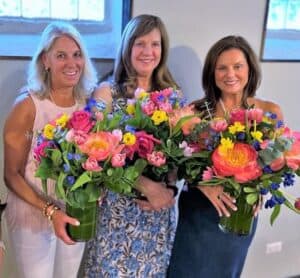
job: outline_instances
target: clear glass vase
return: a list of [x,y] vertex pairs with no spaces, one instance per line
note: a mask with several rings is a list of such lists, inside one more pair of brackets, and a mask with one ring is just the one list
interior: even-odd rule
[[95,237],[96,232],[97,218],[97,202],[93,202],[83,209],[71,206],[67,204],[66,207],[66,211],[67,215],[68,215],[75,218],[80,222],[80,226],[75,226],[68,224],[67,227],[68,234],[69,234],[71,238],[75,241],[87,241]]
[[233,233],[240,236],[245,236],[250,234],[252,230],[253,222],[254,218],[253,211],[253,206],[248,204],[246,201],[244,192],[243,194],[242,192],[236,200],[236,203],[237,211],[230,210],[230,217],[221,216],[219,223],[219,228],[224,232],[229,233]]

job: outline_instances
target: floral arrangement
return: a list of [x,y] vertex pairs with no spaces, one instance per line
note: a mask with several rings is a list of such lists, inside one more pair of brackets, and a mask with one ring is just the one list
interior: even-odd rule
[[74,112],[70,117],[65,114],[60,115],[55,119],[49,123],[39,132],[36,146],[34,152],[38,167],[36,172],[36,176],[42,179],[44,189],[47,193],[47,178],[56,181],[55,190],[57,196],[71,206],[83,208],[94,202],[99,198],[101,191],[103,185],[115,191],[126,194],[130,193],[134,183],[146,165],[145,161],[141,160],[136,160],[132,166],[124,167],[127,155],[123,141],[123,132],[118,128],[123,115],[120,113],[111,114],[106,111],[106,105],[102,102],[98,102],[92,99],[90,99],[85,109]]
[[[271,225],[280,212],[281,204],[285,205],[299,214],[299,202],[282,190],[284,187],[293,186],[296,175],[300,176],[300,133],[291,130],[278,120],[276,115],[272,113],[263,113],[262,109],[252,108],[248,109],[238,109],[231,112],[228,118],[212,118],[211,120],[200,123],[194,133],[186,138],[186,146],[192,150],[192,154],[199,152],[205,156],[198,158],[191,157],[192,165],[198,164],[200,168],[192,178],[194,180],[199,171],[202,173],[195,182],[198,185],[223,185],[225,189],[237,198],[244,197],[246,203],[252,207],[254,204],[258,204],[262,196],[266,196],[265,208],[274,208],[271,217]],[[191,177],[191,168],[187,159],[182,168],[187,179]]]
[[136,180],[142,173],[156,180],[164,180],[169,172],[177,167],[180,160],[184,155],[184,150],[178,143],[187,131],[192,129],[193,123],[197,122],[197,118],[188,107],[183,109],[185,101],[178,91],[169,88],[149,93],[139,89],[135,93],[135,97],[127,101],[126,105],[117,111],[108,112],[104,103],[90,99],[85,109],[74,112],[70,117],[64,114],[59,116],[48,124],[39,132],[35,152],[35,157],[38,164],[36,177],[41,177],[45,192],[47,188],[47,178],[56,181],[55,190],[58,197],[73,207],[84,207],[98,199],[103,186],[120,193],[130,195],[136,194],[134,187]]
[[179,92],[171,88],[148,93],[139,89],[136,90],[134,98],[128,100],[125,109],[126,119],[123,124],[126,132],[124,135],[124,140],[126,152],[133,162],[136,158],[146,158],[147,164],[143,174],[157,180],[164,180],[172,170],[176,170],[184,156],[185,149],[181,144],[184,136],[190,132],[199,120],[199,117],[194,113],[190,107],[185,105],[186,101]]

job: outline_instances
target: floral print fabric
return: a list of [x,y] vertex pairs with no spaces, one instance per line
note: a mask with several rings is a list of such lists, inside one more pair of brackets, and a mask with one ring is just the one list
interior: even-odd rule
[[148,211],[142,211],[137,205],[132,198],[107,191],[101,203],[98,218],[98,228],[96,238],[87,243],[86,255],[84,263],[84,277],[126,278],[147,277],[166,277],[166,273],[169,262],[176,227],[175,212],[174,208],[161,210],[160,212]]

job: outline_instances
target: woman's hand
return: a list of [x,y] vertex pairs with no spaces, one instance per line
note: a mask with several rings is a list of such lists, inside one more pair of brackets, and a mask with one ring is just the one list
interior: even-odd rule
[[220,217],[225,216],[229,217],[230,215],[229,208],[235,211],[238,208],[234,205],[235,201],[236,200],[227,193],[223,191],[223,187],[221,186],[197,186],[197,187],[210,201],[214,206],[218,213]]
[[173,196],[173,190],[171,189],[166,188],[165,184],[160,182],[155,182],[150,179],[143,176],[141,176],[138,181],[137,184],[137,188],[147,199],[147,201],[143,200],[136,200],[137,204],[139,205],[141,209],[146,210],[152,210],[159,211],[162,209],[166,209],[171,207],[175,204],[175,200]]
[[67,233],[66,228],[67,224],[70,224],[76,226],[80,225],[79,221],[77,219],[70,217],[62,211],[60,210],[56,210],[52,217],[52,221],[54,230],[55,231],[55,235],[64,242],[69,245],[72,245],[76,243],[76,242],[71,239]]

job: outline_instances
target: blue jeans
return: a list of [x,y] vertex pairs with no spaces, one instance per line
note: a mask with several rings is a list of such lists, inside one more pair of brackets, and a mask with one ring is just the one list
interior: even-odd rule
[[240,277],[244,264],[248,250],[254,236],[257,224],[257,217],[254,221],[252,233],[248,236],[239,236],[228,233],[224,233],[218,228],[219,217],[215,209],[210,203],[208,199],[197,189],[192,189],[187,192],[182,192],[179,201],[179,219],[168,274],[168,278],[236,278]]

